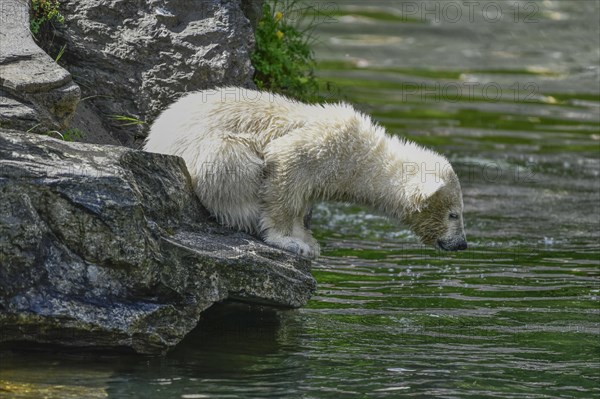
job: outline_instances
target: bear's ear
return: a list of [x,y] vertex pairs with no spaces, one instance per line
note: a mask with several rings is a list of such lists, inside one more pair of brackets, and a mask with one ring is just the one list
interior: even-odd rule
[[408,192],[409,196],[409,200],[414,210],[418,212],[424,208],[427,200],[440,189],[445,186],[445,181],[438,176],[426,175],[423,180],[419,174],[412,179],[409,185],[410,189]]

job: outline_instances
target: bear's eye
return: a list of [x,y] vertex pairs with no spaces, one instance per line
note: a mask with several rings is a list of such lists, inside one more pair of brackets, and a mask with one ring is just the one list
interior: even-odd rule
[[458,219],[459,217],[460,216],[456,213],[450,213],[449,216],[450,219]]

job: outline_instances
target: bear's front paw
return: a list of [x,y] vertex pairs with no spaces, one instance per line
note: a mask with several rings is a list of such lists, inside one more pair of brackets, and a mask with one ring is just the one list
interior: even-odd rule
[[318,244],[315,241],[314,245],[310,245],[303,241],[299,239],[294,237],[284,236],[270,235],[270,236],[265,237],[265,242],[272,245],[282,249],[304,257],[314,258],[318,257],[320,252]]

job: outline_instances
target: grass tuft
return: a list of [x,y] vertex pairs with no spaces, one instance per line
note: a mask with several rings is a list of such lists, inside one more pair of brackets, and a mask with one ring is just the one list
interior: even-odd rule
[[55,61],[57,64],[63,55],[66,48],[66,44],[64,44],[60,49],[60,50],[55,59]]
[[121,126],[141,125],[146,124],[146,122],[141,120],[140,119],[133,116],[123,115],[110,115],[110,118],[116,121],[121,122],[122,122]]

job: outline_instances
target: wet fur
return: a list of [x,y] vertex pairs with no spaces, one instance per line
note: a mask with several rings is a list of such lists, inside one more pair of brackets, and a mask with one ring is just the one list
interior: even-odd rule
[[462,219],[459,229],[452,229],[448,222],[449,208],[462,213],[462,198],[458,180],[446,158],[414,143],[389,136],[367,116],[345,103],[318,105],[303,104],[278,95],[236,88],[225,88],[189,94],[170,106],[153,124],[145,146],[148,151],[181,156],[187,164],[196,193],[202,202],[222,224],[261,236],[267,243],[306,256],[319,256],[319,247],[310,230],[304,228],[303,220],[312,202],[323,200],[352,202],[373,207],[389,216],[405,221],[425,243],[435,245],[439,238],[452,239],[462,234]]

